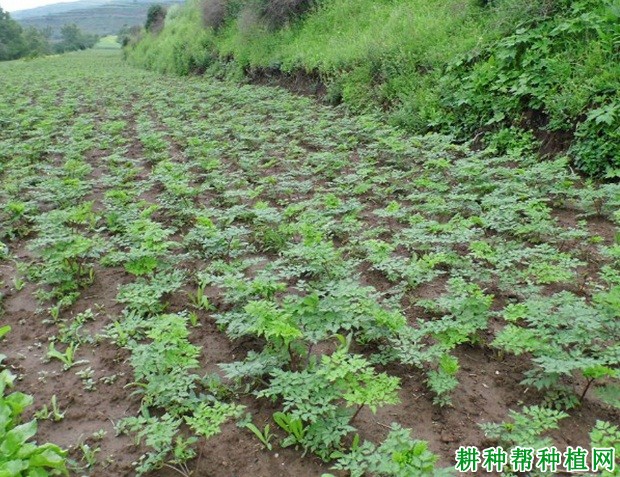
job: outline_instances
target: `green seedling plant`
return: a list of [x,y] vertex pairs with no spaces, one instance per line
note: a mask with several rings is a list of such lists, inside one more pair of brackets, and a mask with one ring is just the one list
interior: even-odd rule
[[512,421],[508,421],[500,423],[484,423],[480,425],[486,436],[491,439],[496,440],[501,444],[509,448],[516,445],[527,446],[531,446],[537,449],[547,446],[552,445],[553,441],[549,438],[542,435],[547,431],[558,428],[558,421],[569,416],[565,412],[537,406],[531,406],[525,407],[520,412],[510,411],[509,415]]
[[[464,280],[455,278],[449,281],[449,293],[435,300],[423,300],[418,303],[431,312],[441,316],[439,319],[425,321],[419,320],[417,328],[403,327],[392,337],[390,348],[386,350],[386,360],[395,359],[401,362],[427,369],[427,384],[436,395],[434,402],[440,406],[451,405],[450,393],[458,386],[457,374],[459,369],[458,359],[449,353],[462,343],[475,343],[479,341],[478,333],[487,327],[493,296],[485,294],[477,284],[467,284]],[[431,344],[427,343],[429,338],[433,338]]]
[[103,250],[102,241],[98,238],[93,238],[77,233],[66,225],[54,222],[55,219],[43,215],[39,219],[40,236],[32,242],[32,248],[40,254],[42,263],[38,264],[34,272],[37,280],[41,283],[50,286],[52,290],[42,294],[42,298],[47,299],[53,298],[60,300],[64,297],[75,297],[80,288],[92,284],[94,277],[94,269],[91,260],[96,260],[101,254]]
[[[141,396],[141,411],[139,416],[127,418],[120,422],[119,431],[135,433],[136,442],[144,442],[150,450],[139,461],[136,468],[138,474],[142,475],[162,465],[172,466],[183,469],[187,461],[196,455],[193,446],[197,441],[197,437],[183,437],[180,428],[184,421],[196,435],[208,438],[219,433],[222,424],[241,415],[243,407],[237,404],[220,401],[217,396],[220,391],[211,390],[211,384],[192,372],[198,367],[199,348],[189,342],[188,316],[184,314],[159,315],[156,320],[137,319],[119,323],[120,327],[134,328],[133,332],[126,333],[129,337],[124,345],[132,352],[132,363],[136,380],[129,385],[136,388],[135,394]],[[151,415],[150,408],[166,409],[166,413],[160,417]],[[147,341],[134,339],[138,328]],[[199,386],[206,387],[199,394]]]
[[[190,427],[198,434],[207,438],[217,434],[221,432],[221,425],[230,419],[240,417],[244,408],[243,406],[216,401],[212,404],[202,403],[194,410],[192,416],[186,416],[185,420]],[[269,438],[269,429],[263,435],[266,439],[268,444]]]
[[57,337],[60,342],[67,344],[73,343],[78,345],[88,343],[92,343],[96,340],[92,336],[85,334],[80,330],[90,321],[95,321],[95,313],[90,309],[88,309],[83,312],[78,314],[71,320],[55,320],[58,324],[58,328],[59,332]]
[[21,277],[15,276],[12,281],[14,289],[17,291],[21,291],[25,286],[26,284],[25,280]]
[[64,352],[57,350],[54,342],[51,342],[46,355],[48,359],[57,359],[63,363],[63,369],[67,370],[76,365],[77,365],[89,362],[85,360],[75,361],[75,355],[79,347],[79,344],[71,343],[69,344]]
[[90,366],[75,373],[79,377],[82,382],[83,388],[88,391],[94,391],[96,388],[95,383],[93,379],[94,371]]
[[263,336],[268,342],[278,350],[284,350],[293,359],[292,349],[291,348],[294,342],[302,338],[303,334],[294,321],[293,316],[288,314],[284,311],[278,309],[273,303],[263,300],[249,302],[244,310],[254,324],[250,326],[250,331],[255,333],[259,336]]
[[149,448],[149,452],[140,457],[136,464],[137,475],[143,475],[168,463],[178,464],[195,457],[195,453],[178,434],[181,420],[175,419],[169,414],[165,414],[159,418],[149,415],[148,410],[143,409],[140,415],[120,421],[116,429],[121,433],[134,432],[136,444],[143,443]]
[[60,304],[56,304],[56,305],[49,307],[47,311],[52,319],[53,322],[58,322],[60,317],[61,311],[62,308]]
[[125,270],[135,276],[142,276],[149,275],[158,270],[166,263],[167,257],[177,245],[174,241],[167,240],[169,236],[173,234],[173,230],[164,227],[150,218],[156,209],[152,207],[139,212],[137,217],[130,216],[126,217],[121,216],[116,219],[119,223],[116,227],[124,232],[123,237],[118,239],[118,244],[124,251],[119,250],[113,251],[106,256],[106,263],[111,264],[123,263]]
[[371,442],[367,441],[360,443],[359,435],[356,435],[348,452],[339,451],[332,454],[336,461],[333,469],[349,471],[352,477],[362,477],[369,474],[384,477],[394,476],[413,475],[424,477],[446,477],[455,475],[453,469],[436,467],[438,456],[432,453],[428,448],[428,443],[420,440],[415,440],[411,438],[409,429],[404,429],[396,424],[392,424],[388,435],[382,444],[378,446]]
[[188,294],[192,304],[195,308],[200,309],[207,311],[213,310],[214,308],[210,302],[208,297],[205,293],[206,284],[199,284],[196,290],[196,292]]
[[[323,356],[320,362],[312,363],[304,371],[273,371],[269,387],[257,393],[259,397],[279,397],[284,401],[283,410],[293,419],[300,419],[307,426],[302,445],[326,459],[330,452],[339,447],[342,438],[354,429],[350,424],[366,405],[374,413],[379,406],[398,403],[399,380],[384,373],[376,373],[372,367],[362,356],[349,354],[350,338],[339,337],[340,347],[330,356]],[[355,411],[349,412],[348,407],[354,407]]]
[[273,419],[276,424],[289,435],[281,442],[281,446],[285,448],[294,445],[303,444],[306,432],[304,425],[301,419],[296,419],[289,415],[283,412],[277,412],[273,414]]
[[[543,435],[551,430],[558,429],[558,422],[568,417],[565,412],[538,406],[523,407],[522,412],[510,411],[509,416],[511,420],[499,423],[483,423],[479,425],[487,437],[501,446],[507,451],[515,446],[530,447],[536,450],[554,445],[552,438]],[[534,469],[531,476],[542,477],[547,473]],[[512,475],[512,468],[509,463],[505,471],[506,475]]]
[[57,422],[63,420],[65,416],[65,412],[62,412],[58,404],[56,395],[53,395],[50,402],[50,407],[46,404],[39,410],[35,412],[35,417],[38,419],[48,419]]
[[267,450],[271,451],[273,448],[271,441],[275,435],[271,431],[269,423],[268,425],[267,423],[262,431],[254,424],[250,422],[245,424],[245,427],[251,431],[259,440],[264,446]]
[[604,292],[596,295],[594,306],[588,304],[583,300],[567,292],[563,292],[548,298],[534,297],[522,304],[509,305],[505,310],[505,317],[509,324],[502,330],[493,343],[495,347],[519,355],[526,352],[531,354],[534,368],[527,372],[523,384],[532,385],[540,389],[552,390],[562,386],[562,378],[569,378],[578,373],[587,381],[585,387],[577,394],[581,402],[594,382],[607,380],[617,385],[619,361],[614,346],[609,346],[609,340],[617,341],[620,331],[616,317],[618,313],[613,301],[618,292],[617,287],[610,292]]
[[82,454],[81,460],[84,464],[84,469],[91,469],[96,466],[97,462],[97,454],[102,450],[98,447],[92,448],[87,444],[84,443],[80,444],[79,449]]
[[107,431],[106,430],[102,428],[97,431],[96,431],[90,436],[96,441],[100,441],[107,435]]

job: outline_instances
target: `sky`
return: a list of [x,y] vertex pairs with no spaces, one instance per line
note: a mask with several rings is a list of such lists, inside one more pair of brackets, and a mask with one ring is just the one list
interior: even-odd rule
[[47,5],[58,3],[68,3],[67,1],[59,0],[0,0],[0,6],[4,10],[10,12],[32,8]]

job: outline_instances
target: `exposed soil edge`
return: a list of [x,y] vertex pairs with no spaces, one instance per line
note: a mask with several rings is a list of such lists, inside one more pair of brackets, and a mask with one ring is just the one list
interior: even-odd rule
[[[253,67],[244,69],[244,76],[249,83],[254,85],[282,87],[291,93],[314,98],[319,101],[325,103],[328,90],[328,86],[323,80],[319,72],[315,70],[310,72],[298,68],[292,72],[284,72],[276,67]],[[574,139],[574,128],[567,131],[552,131],[545,129],[549,119],[543,111],[527,110],[524,115],[521,127],[532,132],[539,144],[537,153],[542,158],[553,158],[567,153]],[[472,145],[472,149],[482,149],[483,143],[484,130],[482,127],[475,136]],[[330,102],[341,102],[340,98],[334,98]]]
[[272,67],[255,67],[244,69],[244,75],[251,84],[266,86],[279,86],[295,94],[312,97],[321,101],[327,96],[327,86],[317,71],[307,72],[301,69],[297,69],[291,73],[284,72],[278,68]]

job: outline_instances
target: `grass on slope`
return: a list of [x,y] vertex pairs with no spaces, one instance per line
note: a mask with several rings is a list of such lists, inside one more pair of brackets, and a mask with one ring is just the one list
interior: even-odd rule
[[118,42],[118,35],[109,35],[100,39],[94,47],[96,49],[118,50],[122,47]]

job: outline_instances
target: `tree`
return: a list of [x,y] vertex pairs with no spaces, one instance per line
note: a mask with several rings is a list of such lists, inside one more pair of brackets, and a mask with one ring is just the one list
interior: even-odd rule
[[63,51],[69,51],[83,49],[82,44],[82,34],[79,28],[76,24],[65,24],[61,29],[61,35],[62,39]]
[[125,24],[118,33],[117,37],[117,41],[124,47],[128,45],[133,39],[137,39],[142,31],[142,26],[138,25],[131,26],[131,27]]
[[61,33],[62,41],[55,45],[56,51],[60,53],[69,51],[82,50],[93,47],[98,40],[98,36],[83,33],[76,24],[66,24],[61,29]]
[[150,7],[147,13],[147,19],[145,25],[146,31],[151,32],[158,33],[163,27],[167,11],[163,5],[157,4]]
[[16,21],[11,18],[8,12],[4,12],[0,6],[0,61],[16,59],[22,56],[26,53],[26,47],[24,39],[22,35],[22,28]]
[[23,37],[27,53],[30,56],[42,56],[50,53],[50,47],[48,39],[46,36],[46,32],[39,30],[33,27],[29,27],[23,31]]

